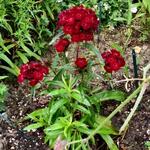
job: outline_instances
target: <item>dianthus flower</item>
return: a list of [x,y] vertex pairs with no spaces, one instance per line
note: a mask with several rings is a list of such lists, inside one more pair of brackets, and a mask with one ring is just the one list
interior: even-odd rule
[[[93,31],[97,30],[98,28],[99,21],[94,11],[91,9],[86,8],[81,5],[82,6],[76,6],[69,9],[63,11],[59,14],[58,19],[58,27],[62,27],[63,31],[65,34],[69,34],[71,36],[72,42],[76,42],[89,41],[93,40]],[[82,34],[82,38],[80,37]]]
[[64,38],[60,39],[59,39],[54,46],[57,52],[61,52],[65,51],[65,49],[69,46],[70,42],[68,39]]
[[105,63],[104,69],[109,73],[112,73],[114,71],[116,72],[117,71],[122,67],[125,65],[125,61],[123,57],[121,56],[120,51],[119,53],[116,49],[112,49],[103,53],[102,54],[102,58],[104,59]]
[[76,66],[81,69],[83,69],[87,66],[87,62],[86,58],[77,58],[75,62]]
[[31,62],[26,63],[28,64],[23,64],[20,69],[20,74],[18,76],[18,82],[21,83],[25,81],[23,80],[29,80],[29,85],[34,86],[40,81],[43,80],[44,75],[47,74],[48,74],[49,71],[47,67],[43,65],[38,62],[31,61]]

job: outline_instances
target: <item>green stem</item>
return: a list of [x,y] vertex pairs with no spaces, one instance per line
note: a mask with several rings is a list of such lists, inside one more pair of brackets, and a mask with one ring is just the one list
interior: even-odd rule
[[68,58],[66,56],[65,51],[63,54],[63,58],[65,62],[65,64],[68,64],[69,62]]
[[130,113],[122,126],[119,131],[119,133],[121,133],[125,130],[129,123],[134,114],[138,107],[140,103],[147,88],[148,84],[149,83],[144,83],[144,85],[143,85],[140,93],[135,103],[133,108],[132,108]]
[[31,87],[31,99],[34,100],[35,98],[35,87]]
[[127,104],[139,93],[143,85],[142,83],[129,97],[116,108],[103,122],[87,137],[87,141],[88,140],[93,137],[97,132],[98,134],[98,132],[105,124],[106,123],[114,116]]
[[121,111],[121,109],[133,99],[140,91],[143,86],[143,84],[146,82],[143,82],[129,97],[123,102],[109,115],[96,129],[91,132],[91,133],[87,138],[80,140],[73,141],[67,144],[65,148],[66,149],[68,149],[66,148],[72,144],[78,143],[81,142],[85,142],[85,143],[89,140],[96,134],[97,134],[100,129],[113,117],[120,111]]

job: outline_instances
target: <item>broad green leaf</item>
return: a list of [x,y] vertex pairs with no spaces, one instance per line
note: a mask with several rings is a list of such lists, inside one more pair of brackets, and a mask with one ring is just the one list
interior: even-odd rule
[[81,94],[74,92],[71,93],[72,98],[73,98],[79,102],[87,106],[91,106],[90,105],[89,101],[85,98],[81,96]]
[[25,119],[32,119],[34,121],[38,122],[41,116],[45,116],[46,118],[46,114],[50,113],[49,112],[49,110],[46,106],[46,108],[39,109],[34,111],[26,116]]
[[48,95],[53,96],[59,96],[67,93],[68,92],[64,89],[57,89],[59,90],[54,90],[49,93]]
[[[106,125],[102,127],[98,132],[100,134],[109,134],[118,135],[117,131],[115,129],[112,125],[111,121],[109,121],[105,124]],[[99,115],[97,115],[95,119],[94,128],[97,128],[106,118],[106,117]]]
[[103,127],[97,132],[100,134],[109,135],[110,134],[114,135],[118,135],[118,134],[114,129],[113,127]]
[[34,130],[44,126],[44,124],[40,123],[33,123],[35,124],[28,125],[28,126],[23,129],[29,131],[31,130]]
[[110,150],[119,150],[117,146],[113,140],[109,135],[105,135],[101,134],[101,136],[107,144]]
[[86,114],[91,115],[91,112],[86,108],[81,105],[75,104],[74,103],[73,108],[78,110]]
[[60,123],[62,122],[58,122],[51,125],[51,126],[46,128],[46,131],[58,130],[59,129],[64,128],[64,124]]
[[50,113],[50,114],[54,114],[59,108],[60,110],[62,106],[68,102],[68,100],[66,99],[61,99],[57,101],[51,106]]
[[63,133],[63,130],[59,129],[60,130],[56,130],[50,131],[46,129],[48,128],[45,128],[44,131],[49,138],[50,139],[56,138]]
[[107,91],[103,91],[99,93],[95,94],[94,95],[90,97],[91,101],[93,101],[93,103],[96,102],[101,102],[109,100],[123,101],[126,97],[126,94],[124,92],[117,90],[112,90],[114,91],[105,90]]

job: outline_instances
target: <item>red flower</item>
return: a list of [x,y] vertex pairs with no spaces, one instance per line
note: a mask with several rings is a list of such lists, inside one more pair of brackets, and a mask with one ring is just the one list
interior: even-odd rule
[[29,83],[30,86],[35,86],[38,82],[38,80],[32,79],[34,80],[30,80]]
[[[82,6],[82,5],[80,6],[76,6],[61,12],[59,15],[58,19],[58,23],[57,23],[59,28],[62,27],[63,31],[65,34],[69,34],[71,36],[72,42],[76,42],[89,41],[93,40],[93,31],[97,30],[99,22],[99,21],[95,13],[92,9],[88,9]],[[78,37],[79,36],[83,33],[84,34],[89,33],[90,31],[90,36],[86,36],[85,34],[84,39],[82,35],[82,38]],[[61,47],[60,49],[62,50],[63,48]]]
[[20,83],[23,83],[24,79],[24,75],[23,74],[19,74],[18,77],[17,81]]
[[21,83],[25,80],[29,80],[29,84],[32,86],[35,86],[39,81],[43,80],[44,75],[49,73],[47,72],[49,71],[47,67],[45,66],[44,66],[38,62],[31,61],[31,62],[26,63],[28,64],[23,64],[20,69],[20,74],[18,76],[18,82]]
[[57,40],[57,42],[54,46],[57,52],[62,52],[69,46],[70,42],[68,39],[62,38],[61,40],[60,38],[58,42]]
[[75,62],[76,66],[81,69],[84,69],[87,65],[87,60],[84,58],[77,58]]
[[105,64],[104,68],[108,73],[112,73],[114,71],[116,72],[117,71],[122,67],[126,64],[125,63],[124,58],[121,56],[120,51],[119,53],[116,49],[112,49],[103,53],[102,54],[103,59],[105,60]]

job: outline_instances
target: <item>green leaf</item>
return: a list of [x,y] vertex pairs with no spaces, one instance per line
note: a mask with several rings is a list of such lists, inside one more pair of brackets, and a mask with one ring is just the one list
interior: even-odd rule
[[86,114],[91,115],[91,112],[86,108],[81,105],[74,104],[73,107],[73,108],[78,110]]
[[37,129],[44,126],[44,124],[40,123],[36,123],[29,125],[22,130],[27,130],[28,131]]
[[4,69],[13,74],[16,76],[18,76],[19,72],[19,70],[16,70],[6,66],[0,65],[0,68]]
[[51,45],[55,43],[57,39],[58,39],[64,34],[61,30],[57,35],[53,37],[54,38],[50,41],[49,45]]
[[113,43],[112,42],[111,47],[117,49],[123,56],[124,53],[123,48],[117,43]]
[[126,94],[124,92],[117,90],[112,90],[114,91],[105,90],[107,91],[103,91],[94,95],[90,97],[91,101],[93,101],[93,103],[96,102],[101,102],[109,100],[123,101],[126,97]]
[[109,135],[105,135],[101,134],[101,136],[107,144],[110,150],[119,150],[117,146],[113,140]]
[[0,76],[0,80],[2,80],[8,77],[9,76]]
[[31,119],[36,122],[39,122],[40,118],[41,116],[41,118],[45,117],[46,119],[46,115],[49,115],[49,108],[45,107],[46,108],[39,109],[34,111],[26,116],[25,119]]
[[100,53],[99,49],[98,49],[92,44],[90,44],[86,43],[85,47],[89,49],[91,51],[96,55],[98,59],[100,64],[104,64],[104,61]]
[[[112,125],[111,121],[109,121],[105,124],[106,125],[102,127],[98,132],[100,134],[109,134],[118,135],[118,133]],[[98,114],[95,118],[94,128],[97,128],[106,118],[106,117],[99,115]]]
[[16,52],[19,57],[20,57],[24,64],[25,64],[29,61],[27,57],[24,55],[26,54],[24,54],[19,51]]
[[89,101],[85,98],[81,96],[81,94],[76,92],[72,92],[71,94],[72,98],[73,98],[79,102],[87,106],[91,106],[90,105]]
[[149,148],[150,148],[150,141],[146,141],[144,145]]
[[63,133],[63,130],[62,129],[58,130],[56,130],[50,131],[46,129],[48,128],[45,128],[44,131],[49,138],[50,139],[56,138]]
[[4,53],[0,52],[0,59],[1,59],[7,63],[10,67],[14,68],[15,65],[14,64]]
[[55,96],[59,95],[59,96],[67,93],[68,92],[64,89],[57,89],[59,90],[54,90],[49,93],[48,95],[53,96]]
[[118,135],[118,134],[111,125],[110,127],[103,127],[99,130],[99,134],[109,135],[110,134],[114,135]]
[[46,128],[46,131],[58,130],[59,129],[64,128],[64,124],[61,123],[61,122],[57,122],[55,123],[50,126]]
[[118,18],[113,18],[113,20],[122,22],[127,20],[125,19],[127,18],[120,17],[116,17]]
[[4,51],[10,54],[9,50],[4,44],[5,42],[2,37],[0,33],[0,45]]
[[41,61],[41,57],[39,56],[35,53],[31,51],[28,47],[24,45],[25,44],[21,42],[20,45],[25,52],[30,56],[32,56],[36,58],[36,59]]
[[60,110],[62,106],[68,102],[68,100],[66,99],[61,99],[57,101],[51,106],[50,113],[50,114],[54,114],[59,108]]

